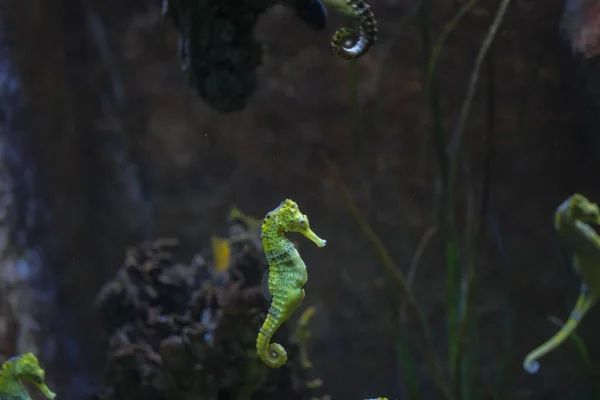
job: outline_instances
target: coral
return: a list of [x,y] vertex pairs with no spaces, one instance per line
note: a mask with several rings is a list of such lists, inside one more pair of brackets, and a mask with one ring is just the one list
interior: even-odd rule
[[179,51],[183,69],[187,76],[189,84],[209,106],[221,113],[231,113],[244,109],[257,85],[257,68],[262,62],[262,44],[257,41],[253,32],[261,14],[274,4],[282,4],[291,8],[297,16],[310,28],[318,32],[325,28],[327,20],[327,13],[323,3],[319,0],[163,0],[162,10],[166,17],[170,19],[180,34]]
[[230,217],[230,267],[223,271],[218,271],[210,265],[209,260],[197,254],[188,265],[173,262],[170,251],[178,244],[174,239],[162,239],[138,245],[127,252],[124,264],[113,281],[107,283],[98,295],[97,304],[107,335],[108,353],[104,386],[94,399],[137,399],[152,400],[193,398],[198,399],[307,399],[315,396],[307,388],[305,369],[301,368],[298,342],[285,328],[279,340],[289,349],[290,363],[274,371],[261,363],[255,351],[256,333],[265,317],[268,304],[261,294],[261,276],[266,266],[257,230],[250,230],[243,219]]
[[245,107],[257,84],[256,68],[260,65],[262,58],[262,47],[255,39],[253,31],[259,17],[267,8],[269,3],[258,1],[236,0],[163,0],[163,11],[172,21],[180,33],[180,55],[183,69],[187,76],[189,85],[193,87],[204,101],[215,110],[224,113],[239,111]]

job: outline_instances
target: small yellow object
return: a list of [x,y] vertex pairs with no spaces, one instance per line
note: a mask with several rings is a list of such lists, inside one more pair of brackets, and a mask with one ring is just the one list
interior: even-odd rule
[[261,238],[264,250],[269,267],[269,277],[268,284],[271,297],[271,307],[257,337],[257,354],[266,365],[273,368],[280,368],[287,360],[287,352],[279,343],[270,343],[272,337],[277,330],[297,309],[305,296],[304,287],[308,278],[306,266],[293,243],[284,236],[284,232],[296,232],[300,233],[320,247],[326,246],[326,241],[317,236],[310,228],[308,217],[300,212],[298,206],[294,201],[286,199],[275,209],[267,214],[263,221],[261,229]]
[[56,394],[49,389],[45,382],[45,372],[39,365],[39,361],[33,353],[26,353],[11,358],[2,364],[2,368],[0,372],[0,399],[5,400],[31,400],[31,398],[20,381],[28,381],[35,385],[47,398],[51,400],[55,398]]
[[214,259],[214,269],[218,272],[227,271],[230,265],[231,250],[230,241],[227,239],[223,238],[213,235],[211,238],[212,251]]

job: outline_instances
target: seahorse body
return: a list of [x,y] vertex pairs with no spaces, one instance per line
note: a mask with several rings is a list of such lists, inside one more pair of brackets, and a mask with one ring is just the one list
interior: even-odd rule
[[[359,30],[358,34],[354,29],[346,28],[342,28],[336,31],[332,38],[331,45],[334,52],[344,59],[356,59],[362,57],[367,52],[377,39],[377,23],[375,17],[368,4],[361,0],[325,0],[325,4],[329,5],[347,15],[358,18],[359,22]],[[348,43],[354,43],[349,47],[347,47]]]
[[581,275],[583,281],[576,304],[571,313],[569,318],[560,330],[546,342],[529,353],[526,357],[523,364],[526,371],[530,373],[535,373],[540,369],[538,360],[562,344],[577,327],[583,317],[598,300],[600,295],[600,238],[589,224],[600,224],[600,211],[599,207],[580,194],[574,194],[558,207],[555,216],[555,228],[558,234],[565,242],[573,253],[573,266]]
[[5,400],[31,400],[31,398],[20,381],[25,380],[29,381],[35,385],[48,399],[54,399],[56,394],[49,389],[45,383],[45,372],[39,365],[37,358],[31,353],[23,353],[25,354],[13,357],[2,364],[2,368],[0,372],[0,399]]
[[292,242],[284,236],[284,232],[296,232],[300,233],[320,247],[326,246],[326,241],[317,236],[310,228],[307,216],[302,214],[294,201],[287,199],[275,209],[266,215],[261,228],[261,239],[270,271],[269,276],[269,291],[272,297],[270,309],[257,337],[257,353],[266,365],[273,368],[280,368],[287,360],[287,352],[279,343],[270,343],[273,335],[298,307],[305,296],[304,287],[307,281],[307,273],[306,266]]

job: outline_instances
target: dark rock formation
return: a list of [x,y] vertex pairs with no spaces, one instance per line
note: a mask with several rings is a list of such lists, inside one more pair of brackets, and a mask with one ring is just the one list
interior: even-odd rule
[[[187,74],[188,84],[193,87],[204,101],[218,112],[227,113],[243,110],[257,85],[257,68],[262,62],[262,44],[255,39],[254,30],[259,18],[276,1],[262,0],[225,0],[221,1],[207,0],[163,0],[163,12],[173,23],[180,33],[179,50],[183,71]],[[313,29],[322,30],[325,26],[327,13],[319,1],[305,1],[295,1],[294,9],[299,17]]]

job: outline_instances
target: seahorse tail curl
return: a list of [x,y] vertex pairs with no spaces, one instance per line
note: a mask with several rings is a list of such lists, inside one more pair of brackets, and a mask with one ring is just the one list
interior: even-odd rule
[[[349,6],[354,9],[354,14],[359,18],[359,30],[358,35],[355,30],[348,28],[341,28],[335,32],[332,38],[331,45],[334,52],[341,57],[348,60],[359,58],[366,54],[377,38],[377,23],[374,15],[369,6],[362,0],[347,0]],[[353,43],[350,47],[347,43]]]
[[537,373],[540,368],[539,362],[538,360],[549,353],[562,344],[577,327],[583,317],[595,302],[597,299],[586,290],[582,290],[579,296],[576,304],[571,313],[570,317],[558,332],[544,343],[529,353],[524,360],[523,367],[528,373],[533,374]]
[[257,348],[257,353],[263,362],[268,366],[272,368],[278,368],[285,364],[288,358],[286,350],[279,343],[270,343],[272,337],[274,333],[280,325],[276,319],[269,313],[258,335],[256,344]]

